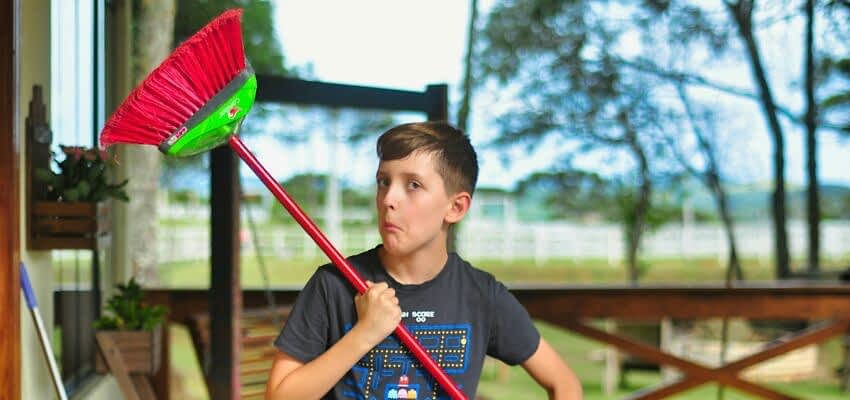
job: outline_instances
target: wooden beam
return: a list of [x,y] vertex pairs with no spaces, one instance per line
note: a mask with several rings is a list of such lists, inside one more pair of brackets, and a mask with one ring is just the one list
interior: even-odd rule
[[850,314],[850,286],[812,286],[808,284],[765,284],[727,289],[719,286],[688,286],[682,287],[664,286],[650,287],[604,286],[575,287],[565,286],[512,286],[511,290],[533,317],[555,322],[578,318],[609,318],[657,320],[662,317],[690,319],[700,319],[724,317],[736,317],[754,319],[819,319],[840,318]]
[[15,40],[15,18],[16,12],[14,0],[0,0],[0,308],[3,312],[2,323],[3,327],[0,331],[0,375],[0,399],[20,399],[21,367],[20,307],[19,260],[19,166],[20,157],[18,147],[19,141],[15,126],[17,115],[15,102],[19,100],[16,88],[15,64],[17,58],[14,50]]
[[[736,375],[738,371],[728,366],[709,368],[664,352],[655,347],[621,336],[613,334],[575,320],[561,323],[561,325],[572,331],[593,339],[612,345],[628,353],[636,355],[647,360],[675,367],[685,374],[679,381],[646,392],[642,392],[630,398],[644,400],[665,398],[676,393],[698,386],[711,381],[715,381],[761,397],[765,399],[782,400],[790,400],[794,398],[768,388],[743,380]],[[778,355],[773,353],[771,357]]]
[[[722,317],[736,317],[754,319],[843,319],[850,314],[850,285],[836,286],[805,286],[801,285],[773,285],[765,284],[724,290],[721,286],[687,287],[660,286],[656,287],[604,286],[525,286],[511,285],[511,291],[529,311],[532,317],[556,323],[586,318],[657,319],[670,316],[686,319],[698,319]],[[204,290],[182,290],[168,290],[171,301],[181,305],[178,309],[172,311],[173,321],[182,321],[182,317],[196,311],[206,311],[204,300],[209,293]],[[246,290],[242,292],[245,308],[262,307],[266,304],[263,290]],[[274,288],[276,304],[286,304],[294,300],[301,287]],[[787,310],[766,312],[759,309],[772,300],[789,306]],[[667,303],[683,300],[679,307]],[[622,309],[639,310],[637,315]],[[773,309],[778,307],[768,304],[766,308]],[[704,303],[697,307],[694,303]]]
[[436,85],[428,85],[424,95],[426,103],[425,108],[422,110],[426,113],[428,121],[448,121],[448,86],[444,84],[438,84]]
[[210,396],[214,400],[234,400],[239,398],[241,389],[238,361],[240,356],[239,323],[242,306],[240,281],[239,198],[240,194],[239,161],[235,153],[226,147],[220,147],[213,150],[210,157],[211,169],[211,218],[211,280],[209,294],[209,309],[215,311],[211,313],[211,355],[212,360],[210,373],[212,384]]
[[421,92],[360,86],[304,80],[273,75],[257,74],[258,86],[256,101],[261,102],[288,103],[307,105],[318,105],[334,108],[342,107],[396,111],[412,111],[429,112],[433,107],[428,97]]

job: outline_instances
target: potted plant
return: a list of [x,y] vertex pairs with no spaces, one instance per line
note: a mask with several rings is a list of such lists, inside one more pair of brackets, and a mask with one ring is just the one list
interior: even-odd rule
[[[143,301],[142,289],[132,277],[126,285],[120,284],[116,285],[118,292],[107,301],[105,314],[95,321],[96,335],[108,335],[117,346],[126,366],[128,373],[135,373],[154,374],[159,368],[161,355],[162,325],[167,311],[165,307],[157,305],[146,305]],[[103,355],[99,353],[96,362],[96,369],[100,374],[107,371],[106,364]]]
[[34,249],[93,249],[101,247],[108,240],[109,224],[109,212],[105,200],[112,198],[128,202],[128,197],[124,189],[128,180],[118,183],[108,182],[107,170],[118,163],[108,152],[99,149],[60,145],[61,152],[65,157],[60,161],[53,155],[58,172],[47,168],[36,168],[34,174],[39,183],[47,187],[46,198],[37,199],[33,204],[30,247]]

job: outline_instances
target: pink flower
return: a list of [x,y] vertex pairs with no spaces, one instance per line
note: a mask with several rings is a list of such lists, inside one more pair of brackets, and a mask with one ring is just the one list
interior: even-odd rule
[[89,161],[94,161],[97,157],[96,151],[94,150],[86,150],[83,154],[84,158]]
[[76,162],[82,157],[85,150],[83,147],[77,146],[60,146],[61,150],[68,156],[72,156]]

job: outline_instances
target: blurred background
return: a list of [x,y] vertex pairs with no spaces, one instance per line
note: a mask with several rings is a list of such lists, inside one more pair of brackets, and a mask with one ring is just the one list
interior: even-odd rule
[[[673,284],[836,279],[850,267],[850,53],[850,3],[844,0],[700,1],[479,1],[437,0],[433,1],[161,0],[134,4],[132,18],[142,28],[149,18],[167,22],[133,39],[138,78],[145,76],[144,54],[155,54],[155,46],[172,48],[228,7],[244,8],[244,36],[248,58],[257,72],[332,83],[421,91],[429,84],[448,84],[450,121],[468,133],[479,154],[481,173],[471,212],[459,226],[454,241],[459,254],[508,284]],[[375,138],[391,125],[426,119],[420,114],[259,103],[243,128],[243,140],[346,256],[378,245],[374,205]],[[125,154],[143,174],[134,174],[127,189],[137,210],[156,210],[156,218],[134,221],[138,230],[156,241],[142,244],[133,257],[133,273],[146,288],[208,288],[210,280],[209,155],[185,159],[166,158],[155,152]],[[325,257],[247,168],[242,165],[242,288],[301,286]],[[843,364],[840,337],[752,375],[800,396],[822,399],[843,398],[836,382]],[[588,399],[614,398],[659,381],[664,373],[660,368],[638,369],[613,389],[606,390],[607,348],[540,322],[539,327],[581,377]],[[189,399],[207,399],[198,361],[184,328],[172,324],[173,396]],[[524,372],[488,361],[479,393],[487,399],[545,398]],[[89,144],[69,124],[74,98],[60,94],[74,91],[75,80],[57,80],[52,107],[57,144]],[[78,276],[80,252],[57,252],[56,283],[71,284]],[[707,342],[719,338],[719,321],[686,321],[676,325]],[[768,341],[774,337],[741,321],[733,321],[730,332],[740,343]],[[712,398],[717,389],[709,385],[676,398]],[[80,49],[56,49],[58,58]],[[707,343],[701,349],[709,359],[714,351]],[[730,390],[726,398],[750,398]],[[54,77],[69,73],[57,66]]]

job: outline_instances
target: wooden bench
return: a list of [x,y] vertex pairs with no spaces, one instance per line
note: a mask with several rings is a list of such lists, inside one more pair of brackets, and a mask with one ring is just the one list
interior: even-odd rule
[[[240,323],[242,333],[239,366],[241,381],[241,399],[262,399],[264,396],[266,381],[277,351],[273,344],[285,322],[291,310],[291,306],[280,306],[273,309],[253,309],[243,311]],[[208,313],[196,313],[189,316],[185,322],[189,331],[195,351],[198,357],[208,390],[210,386],[209,376],[210,366],[210,318]]]

